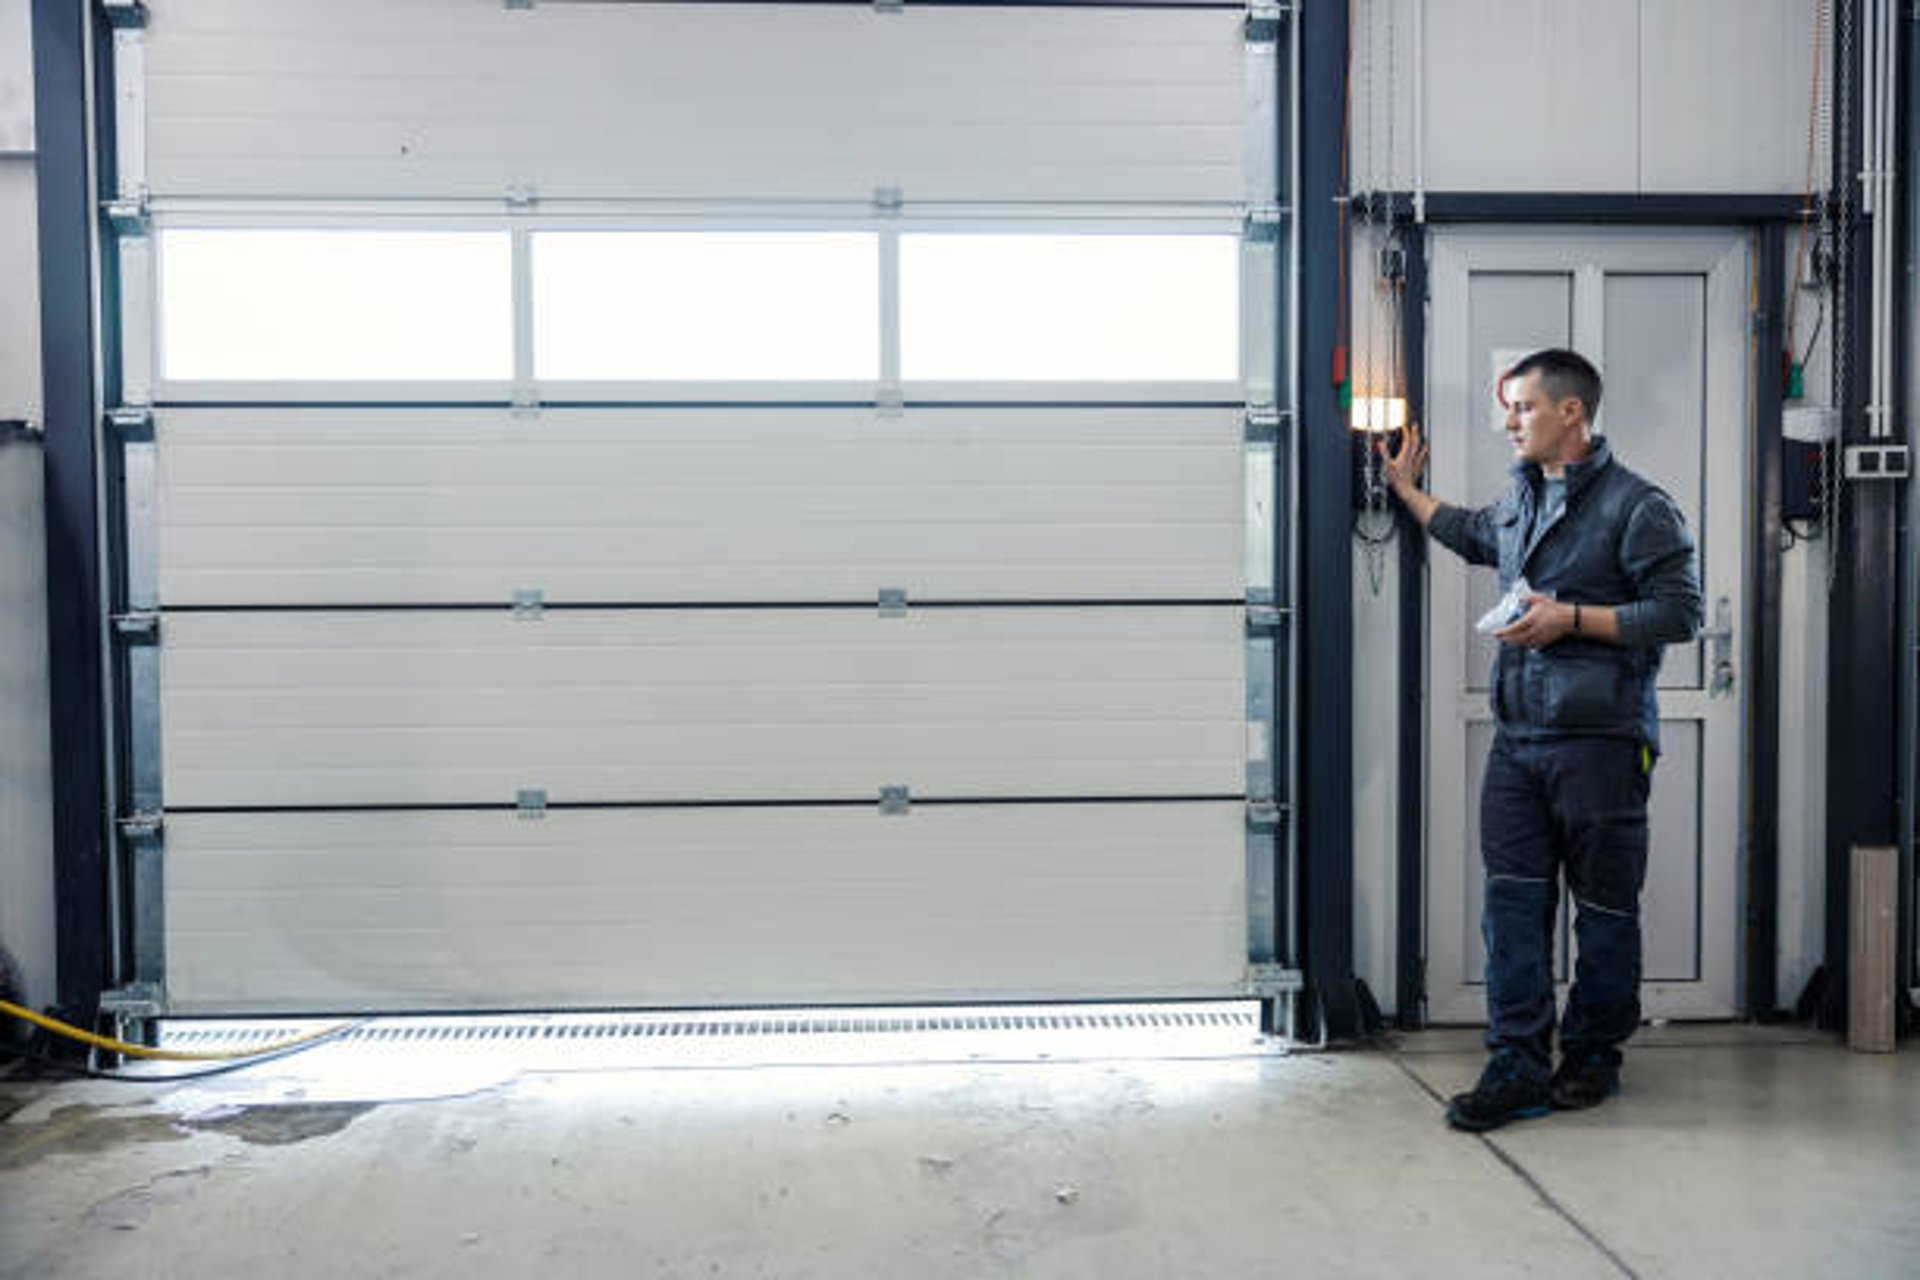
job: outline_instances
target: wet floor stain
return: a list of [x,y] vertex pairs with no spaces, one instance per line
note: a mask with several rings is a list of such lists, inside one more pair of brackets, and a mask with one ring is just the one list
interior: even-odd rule
[[107,1109],[90,1105],[71,1105],[56,1108],[44,1123],[32,1125],[11,1124],[0,1129],[0,1170],[15,1169],[54,1154],[97,1154],[136,1144],[181,1141],[191,1136],[189,1131],[178,1126],[172,1116],[147,1113],[128,1115],[110,1113]]
[[114,1109],[82,1104],[57,1107],[43,1123],[0,1125],[0,1171],[19,1168],[55,1154],[78,1155],[98,1154],[140,1144],[184,1141],[201,1132],[220,1133],[253,1145],[286,1146],[338,1133],[378,1103],[340,1103],[234,1107],[188,1116],[148,1112],[123,1114]]
[[341,1132],[360,1116],[374,1109],[379,1104],[361,1102],[238,1107],[187,1119],[180,1122],[195,1130],[222,1133],[256,1145],[280,1146],[289,1145]]
[[0,1124],[4,1124],[11,1116],[39,1099],[43,1091],[36,1091],[24,1086],[9,1086],[0,1090]]

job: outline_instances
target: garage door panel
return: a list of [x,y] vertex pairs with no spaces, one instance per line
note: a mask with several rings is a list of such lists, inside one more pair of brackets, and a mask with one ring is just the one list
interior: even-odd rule
[[914,410],[891,420],[858,410],[549,411],[533,422],[493,410],[165,410],[159,415],[161,595],[167,605],[504,602],[521,588],[540,588],[553,601],[819,601],[875,598],[882,586],[954,598],[1238,598],[1243,592],[1244,482],[1238,411],[1216,409]]
[[870,198],[876,185],[897,185],[915,200],[1245,200],[1243,15],[1231,10],[928,8],[893,14],[843,5],[537,5],[515,12],[481,0],[339,0],[324,7],[236,0],[175,0],[148,25],[149,180],[156,195],[503,196],[509,184],[533,183],[543,196]]
[[902,818],[855,810],[553,812],[539,822],[485,813],[185,814],[168,819],[168,986],[178,1012],[553,1007],[643,1004],[1224,995],[1244,980],[1244,879],[1237,803],[917,809]]
[[923,610],[901,619],[850,610],[550,612],[538,620],[472,612],[169,614],[162,659],[163,761],[170,806],[504,803],[521,788],[544,787],[554,801],[860,798],[895,783],[932,795],[1238,794],[1244,782],[1244,620],[1240,608]]

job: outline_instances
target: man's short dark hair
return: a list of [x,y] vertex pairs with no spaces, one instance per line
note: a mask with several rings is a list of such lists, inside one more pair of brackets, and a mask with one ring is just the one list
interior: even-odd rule
[[1580,399],[1588,424],[1594,422],[1601,401],[1602,380],[1598,370],[1586,359],[1574,351],[1563,349],[1544,349],[1528,355],[1510,370],[1508,378],[1519,378],[1531,373],[1537,374],[1547,395],[1556,403],[1570,397]]

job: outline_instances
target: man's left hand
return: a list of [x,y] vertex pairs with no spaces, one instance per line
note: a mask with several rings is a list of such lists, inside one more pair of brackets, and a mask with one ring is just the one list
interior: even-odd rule
[[1572,606],[1560,603],[1549,597],[1536,593],[1529,596],[1527,611],[1516,621],[1493,633],[1493,637],[1501,643],[1538,650],[1553,644],[1572,632],[1573,624]]

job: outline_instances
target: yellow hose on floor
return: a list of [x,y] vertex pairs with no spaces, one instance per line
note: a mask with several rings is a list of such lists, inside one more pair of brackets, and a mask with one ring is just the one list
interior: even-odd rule
[[95,1034],[4,1000],[0,1000],[0,1012],[23,1020],[66,1038],[129,1057],[173,1061],[231,1061],[273,1054],[335,1034],[353,1024],[346,1023],[241,1051],[191,1051],[158,1049],[134,1044]]

